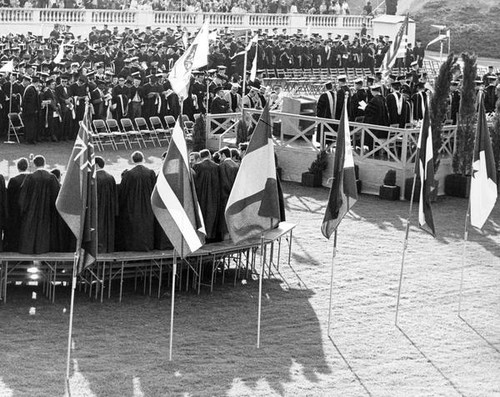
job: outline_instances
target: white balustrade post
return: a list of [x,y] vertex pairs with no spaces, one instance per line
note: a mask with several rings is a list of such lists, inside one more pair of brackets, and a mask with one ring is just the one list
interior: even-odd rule
[[93,26],[92,16],[93,12],[93,10],[89,9],[85,9],[84,16],[84,22],[86,25]]
[[297,33],[292,29],[302,29],[305,34],[304,29],[306,29],[306,21],[307,15],[303,14],[289,14],[288,17],[288,21],[287,32],[288,30],[289,34],[292,34]]

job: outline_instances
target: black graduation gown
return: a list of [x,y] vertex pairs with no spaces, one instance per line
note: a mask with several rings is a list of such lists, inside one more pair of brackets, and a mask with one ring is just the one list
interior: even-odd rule
[[239,165],[232,160],[226,159],[219,165],[220,187],[220,197],[219,218],[220,224],[219,229],[223,237],[228,231],[225,219],[225,208],[239,168]]
[[[389,119],[387,107],[386,103],[385,98],[380,95],[376,95],[368,103],[365,109],[365,116],[364,123],[385,126],[389,126]],[[388,134],[387,130],[373,130],[375,136],[379,138],[386,139]],[[367,134],[365,136],[365,144],[371,148],[373,147],[373,141],[372,137]]]
[[151,195],[155,184],[156,178],[154,171],[142,165],[138,165],[133,168],[122,173],[122,178],[119,190],[119,213],[117,225],[117,245],[119,250],[130,251],[148,251],[154,249],[154,216],[151,205]]
[[217,238],[218,230],[220,203],[220,183],[219,166],[209,158],[194,165],[193,169],[195,173],[194,179],[197,195],[205,225],[207,242],[209,242]]
[[97,190],[97,196],[98,212],[97,216],[98,224],[98,253],[107,253],[115,251],[115,221],[118,214],[118,195],[116,182],[113,176],[103,170],[98,170],[96,174]]
[[57,178],[52,174],[45,170],[37,170],[34,173],[27,175],[21,188],[19,197],[20,219],[19,252],[26,254],[40,254],[54,250],[54,236],[57,236],[56,219],[57,211],[55,207],[55,203],[59,190],[59,184]]
[[27,175],[28,174],[20,174],[11,178],[7,186],[7,207],[8,221],[5,233],[5,251],[17,252],[18,250],[20,227],[20,216],[19,197],[22,184]]

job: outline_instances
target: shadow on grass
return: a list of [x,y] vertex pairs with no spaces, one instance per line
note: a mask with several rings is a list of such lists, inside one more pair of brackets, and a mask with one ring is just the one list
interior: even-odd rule
[[[88,388],[87,393],[99,396],[129,396],[138,388],[147,396],[172,395],[225,395],[232,393],[240,395],[261,389],[264,382],[266,393],[285,394],[285,384],[295,380],[297,369],[306,382],[318,383],[318,376],[331,373],[324,354],[320,325],[316,314],[309,302],[313,292],[306,290],[294,290],[284,291],[277,282],[264,281],[261,339],[261,349],[256,349],[258,281],[250,281],[245,285],[218,285],[213,294],[202,292],[200,296],[184,292],[176,295],[174,330],[173,361],[169,362],[170,299],[166,293],[161,300],[141,296],[129,291],[121,304],[112,299],[101,304],[89,301],[86,296],[78,294],[75,307],[74,328],[75,349],[71,355],[78,363],[78,376],[83,377]],[[68,316],[62,313],[63,303],[41,305],[34,317],[27,317],[28,306],[16,300],[14,292],[11,296],[9,319],[19,311],[26,319],[3,323],[2,350],[7,352],[6,366],[1,374],[6,385],[14,390],[14,395],[62,395],[64,389],[65,355]],[[58,302],[69,301],[69,290],[60,288]]]

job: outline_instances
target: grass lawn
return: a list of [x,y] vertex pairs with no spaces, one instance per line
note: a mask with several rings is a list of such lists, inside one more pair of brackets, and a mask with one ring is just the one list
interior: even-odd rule
[[[408,202],[389,202],[364,194],[340,226],[337,255],[334,270],[332,340],[328,339],[327,330],[332,244],[321,235],[320,228],[329,190],[307,188],[291,183],[284,183],[288,220],[298,224],[294,232],[291,264],[304,283],[282,262],[281,270],[290,287],[277,277],[264,282],[261,349],[256,349],[257,300],[258,282],[251,279],[237,285],[218,283],[213,293],[204,288],[199,296],[192,292],[179,292],[176,298],[173,362],[168,361],[170,295],[166,284],[160,300],[135,292],[132,285],[127,285],[122,303],[118,302],[116,287],[111,299],[99,304],[80,291],[75,298],[74,345],[70,384],[72,396],[476,396],[500,396],[500,205],[496,207],[482,234],[471,230],[467,246],[463,305],[465,322],[457,317],[464,218],[467,204],[463,199],[441,197],[433,208],[438,237],[434,239],[415,227],[411,228],[402,293],[400,316],[401,331],[394,326],[395,307]],[[0,397],[63,396],[69,307],[69,288],[58,288],[55,304],[49,303],[38,289],[38,300],[31,300],[32,287],[10,287],[8,304],[0,304]],[[0,174],[15,176],[14,158],[31,153],[45,153],[50,167],[65,168],[71,145],[59,143],[33,146],[0,145]],[[117,178],[128,163],[129,151],[104,152],[111,171]],[[162,149],[145,151],[150,166],[159,167]],[[36,316],[27,314],[31,306],[36,306]]]

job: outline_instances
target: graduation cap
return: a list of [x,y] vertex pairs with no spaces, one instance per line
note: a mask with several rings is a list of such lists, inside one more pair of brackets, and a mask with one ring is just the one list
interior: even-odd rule
[[458,86],[460,82],[458,81],[452,81],[451,84],[451,86],[455,86],[454,87]]
[[92,78],[94,77],[96,73],[94,69],[93,71],[91,71],[87,72],[87,78]]
[[136,56],[130,58],[130,62],[134,62],[138,61],[139,58]]
[[337,79],[340,82],[346,82],[347,78],[347,76],[345,75],[339,75]]
[[141,75],[139,71],[137,71],[131,74],[131,75],[134,79],[141,80],[142,80],[142,79]]
[[53,79],[49,79],[47,80],[46,81],[46,85],[48,86],[52,84],[53,83],[55,83],[55,80]]
[[73,67],[77,67],[77,68],[81,65],[77,62],[74,62],[70,65],[73,69]]
[[416,61],[414,61],[409,65],[413,66],[417,66],[418,64],[418,62]]
[[333,83],[331,81],[326,83],[325,82],[324,86],[326,90],[330,90],[333,89]]
[[363,80],[362,78],[358,78],[354,80],[354,83],[357,84],[363,84]]
[[380,84],[376,84],[372,86],[369,88],[373,91],[380,92],[382,91],[382,88]]

